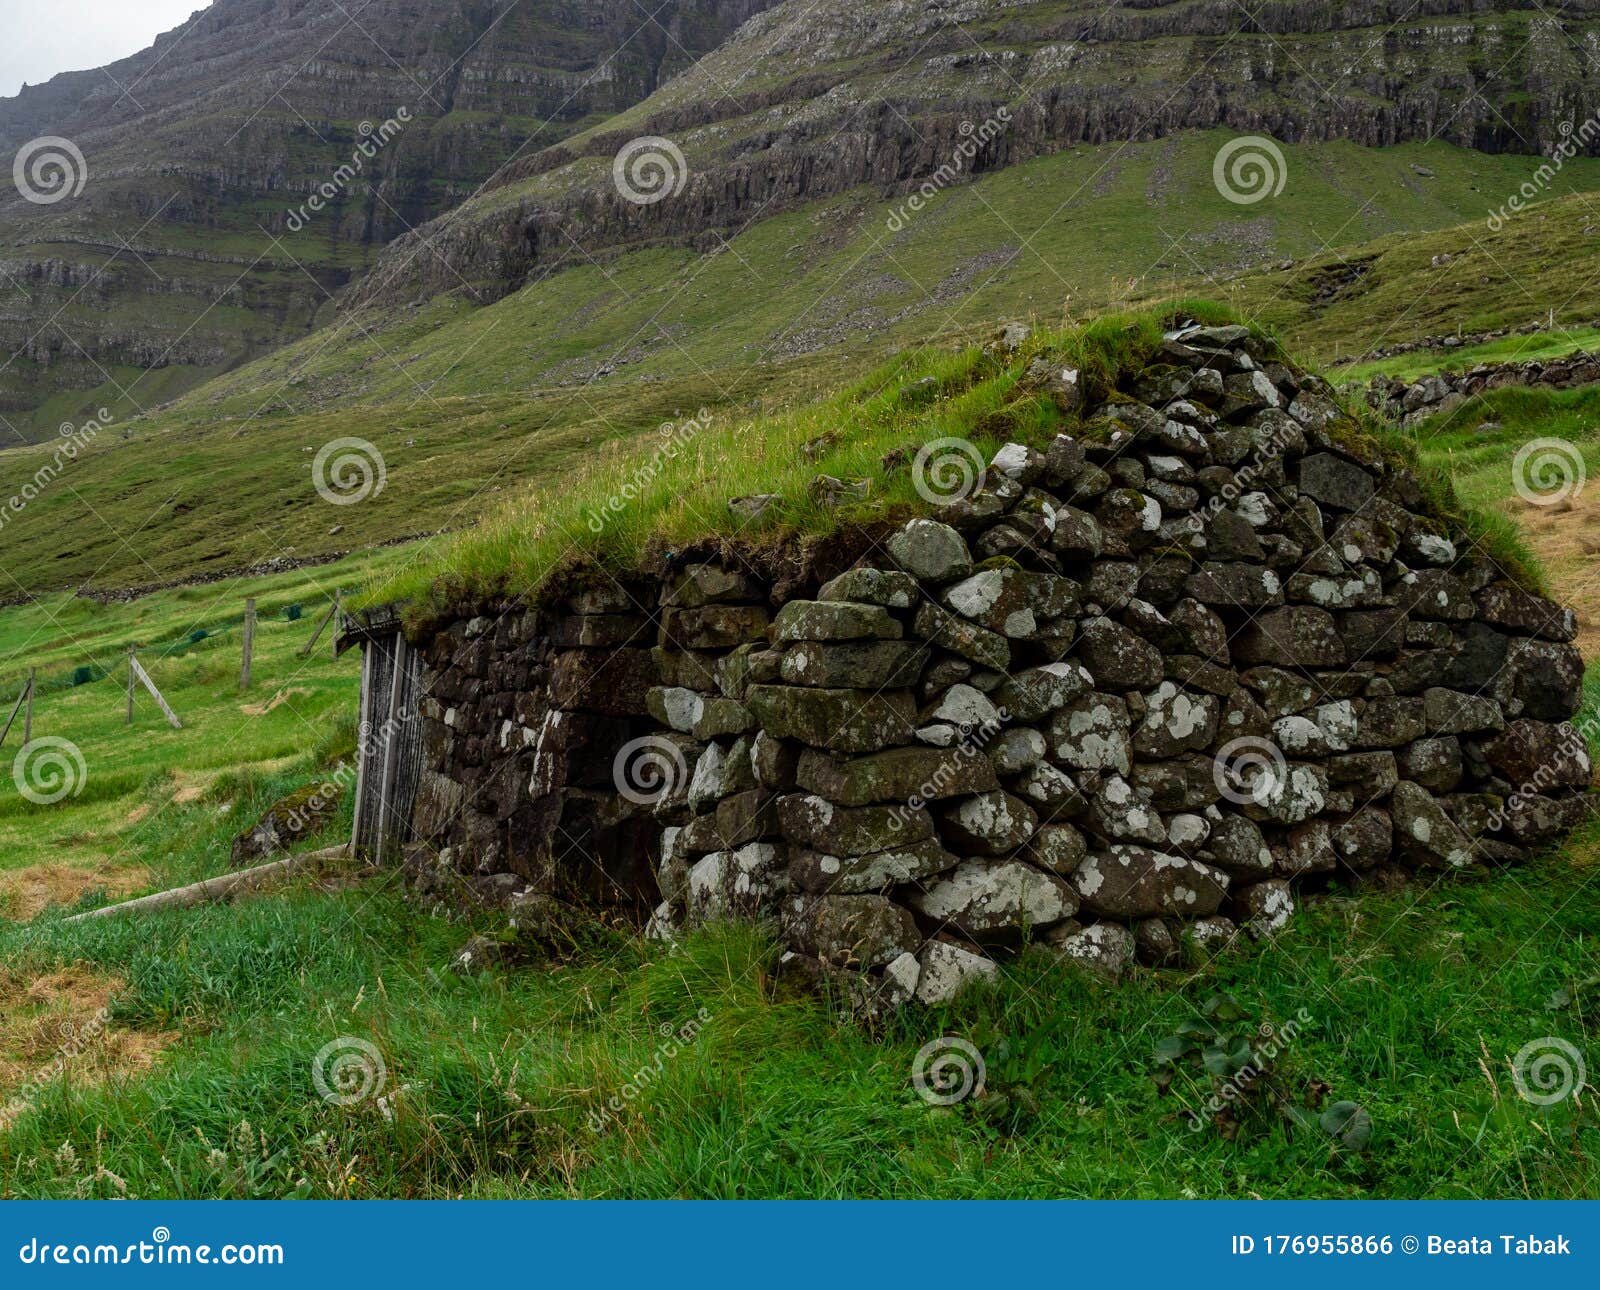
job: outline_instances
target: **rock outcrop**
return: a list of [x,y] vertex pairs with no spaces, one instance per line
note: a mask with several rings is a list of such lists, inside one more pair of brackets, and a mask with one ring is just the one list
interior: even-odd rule
[[693,564],[660,581],[611,582],[552,606],[452,624],[426,644],[425,763],[413,853],[477,882],[500,870],[564,900],[630,904],[661,935],[726,917],[769,920],[797,970],[839,983],[866,1009],[944,1000],[1028,940],[1110,977],[1136,960],[1161,965],[1239,935],[1280,935],[1303,895],[1335,878],[1357,888],[1407,870],[1440,873],[1515,862],[1580,819],[1592,768],[1573,727],[1582,673],[1572,613],[1524,589],[1428,506],[1413,474],[1375,451],[1323,382],[1302,374],[1242,327],[1187,326],[1169,335],[1150,367],[1048,444],[1006,444],[970,491],[877,537],[850,569],[781,587],[739,564]]

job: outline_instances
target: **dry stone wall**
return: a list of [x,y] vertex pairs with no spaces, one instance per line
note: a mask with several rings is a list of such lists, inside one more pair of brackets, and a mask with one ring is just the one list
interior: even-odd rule
[[1145,375],[1098,407],[1081,407],[1078,375],[1039,359],[1027,379],[1081,419],[1083,430],[1039,448],[1007,443],[969,492],[878,537],[851,568],[779,586],[736,563],[696,563],[661,578],[588,590],[546,610],[503,613],[454,624],[426,644],[424,771],[410,864],[425,887],[546,914],[551,901],[637,913],[661,937],[726,917],[770,921],[792,968],[843,986],[864,1010],[943,1001],[1029,940],[1111,976],[1137,961],[1160,966],[1239,935],[1272,936],[1288,923],[1302,894],[1336,877],[1357,887],[1414,872],[1513,863],[1578,821],[1592,768],[1572,725],[1582,677],[1573,613],[1524,590],[1434,514],[1408,471],[1370,458],[1327,387],[1284,364],[1240,327],[1190,327],[1171,334]]

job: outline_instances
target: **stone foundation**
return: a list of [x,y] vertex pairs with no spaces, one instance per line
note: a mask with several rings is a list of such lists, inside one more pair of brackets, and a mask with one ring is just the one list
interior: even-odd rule
[[[1301,376],[1237,327],[1176,332],[1143,377],[1099,407],[1079,408],[1078,375],[1036,360],[1027,377],[1082,425],[1042,449],[1006,444],[972,492],[882,535],[853,567],[774,582],[747,568],[709,562],[581,593],[541,610],[516,610],[454,623],[424,644],[424,767],[410,860],[419,877],[496,902],[530,893],[639,919],[661,936],[727,917],[769,920],[792,967],[842,983],[866,1010],[944,1000],[1027,940],[1113,976],[1132,962],[1177,963],[1190,948],[1283,929],[1301,892],[1336,878],[1357,887],[1404,873],[1513,863],[1578,821],[1592,769],[1572,726],[1582,675],[1573,614],[1520,588],[1428,508],[1412,475],[1359,451],[1360,433],[1321,382]],[[910,467],[935,480],[938,461]]]

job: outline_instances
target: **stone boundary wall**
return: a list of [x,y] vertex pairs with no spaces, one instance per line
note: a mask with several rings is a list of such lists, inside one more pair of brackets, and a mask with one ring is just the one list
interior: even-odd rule
[[[1113,976],[1135,961],[1166,966],[1240,935],[1273,936],[1292,918],[1299,894],[1337,878],[1357,888],[1417,872],[1513,863],[1581,818],[1592,768],[1573,727],[1582,674],[1572,613],[1521,589],[1428,509],[1414,477],[1351,449],[1360,437],[1325,385],[1279,362],[1241,327],[1190,327],[1168,337],[1152,368],[1101,407],[1080,408],[1078,373],[1036,360],[1025,385],[1050,392],[1083,426],[1040,450],[1010,443],[946,506],[884,533],[853,566],[774,583],[732,559],[583,591],[555,605],[456,621],[424,643],[423,772],[408,863],[422,886],[547,919],[553,907],[635,917],[661,936],[727,917],[769,920],[792,968],[841,984],[864,1011],[943,1001],[1027,940]],[[941,477],[937,460],[911,465],[925,482]]]
[[1580,349],[1559,357],[1518,363],[1480,364],[1463,371],[1446,370],[1408,383],[1400,379],[1375,376],[1364,393],[1367,404],[1407,429],[1433,416],[1448,413],[1482,391],[1509,386],[1544,386],[1563,389],[1600,382],[1600,357]]

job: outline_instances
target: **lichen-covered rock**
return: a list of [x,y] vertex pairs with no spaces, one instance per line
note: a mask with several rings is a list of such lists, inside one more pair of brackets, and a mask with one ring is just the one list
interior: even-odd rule
[[691,926],[727,919],[755,919],[769,915],[787,888],[783,851],[772,843],[756,842],[731,851],[717,851],[705,855],[689,869],[687,888],[687,912]]
[[868,970],[886,965],[915,950],[922,940],[914,919],[906,910],[882,895],[810,895],[792,898],[785,910],[785,928],[799,949],[835,966]]
[[850,601],[880,606],[890,609],[910,609],[917,603],[921,593],[915,577],[903,571],[861,567],[846,572],[822,584],[817,595],[818,601]]
[[1469,838],[1447,815],[1433,796],[1422,786],[1403,780],[1394,787],[1390,801],[1396,850],[1402,859],[1416,866],[1431,868],[1462,868],[1471,865],[1476,858]]
[[1010,677],[997,690],[994,697],[1013,721],[1030,722],[1045,717],[1093,687],[1093,679],[1081,665],[1069,662],[1059,662],[1023,670]]
[[1024,801],[1005,791],[989,791],[942,806],[938,810],[939,830],[949,845],[961,852],[997,856],[1010,854],[1022,846],[1036,831],[1038,818],[1036,812]]
[[1126,775],[1132,766],[1130,724],[1126,705],[1120,697],[1098,694],[1089,694],[1068,703],[1053,714],[1048,730],[1052,758],[1068,767],[1083,770],[1104,770]]
[[851,641],[866,639],[899,639],[904,632],[900,622],[881,606],[851,602],[791,601],[781,608],[774,622],[776,639],[781,642],[808,641],[812,642]]
[[845,893],[881,891],[891,887],[919,882],[954,867],[959,858],[947,851],[937,839],[929,838],[858,856],[838,856],[807,849],[796,850],[790,864],[789,875],[793,886],[804,891],[825,891]]
[[750,686],[746,701],[764,731],[777,738],[792,738],[816,748],[842,753],[864,753],[913,742],[917,710],[910,691],[869,691],[772,685]]
[[782,653],[779,665],[779,677],[787,684],[823,688],[851,688],[870,691],[911,687],[916,683],[929,659],[928,647],[918,642],[886,639],[831,642],[801,641]]
[[1110,980],[1118,980],[1132,963],[1135,955],[1135,936],[1127,928],[1115,923],[1095,923],[1050,941],[1051,947],[1064,958]]
[[899,568],[917,579],[933,583],[939,583],[963,577],[971,572],[973,563],[965,539],[953,527],[931,520],[917,519],[911,521],[887,540],[886,549]]
[[1273,936],[1287,926],[1293,916],[1295,907],[1289,882],[1279,879],[1275,879],[1242,888],[1236,896],[1240,920],[1252,935],[1262,938]]
[[994,861],[974,859],[962,861],[957,867],[905,895],[906,902],[923,917],[980,942],[1016,940],[1027,929],[1043,929],[1074,915],[1079,902],[1065,881],[1019,860]]
[[1191,919],[1216,912],[1225,897],[1230,883],[1226,873],[1200,862],[1138,846],[1117,845],[1086,856],[1069,881],[1085,910],[1110,917],[1139,918],[1170,914]]
[[845,807],[891,802],[922,803],[945,798],[987,792],[999,787],[991,761],[975,749],[965,756],[945,750],[911,746],[844,760],[810,748],[800,754],[796,771],[796,783],[809,792]]
[[842,807],[818,795],[801,793],[782,796],[777,804],[779,822],[784,837],[796,845],[834,855],[860,856],[931,838],[934,832],[933,819],[925,808],[876,806]]
[[1161,682],[1163,674],[1162,658],[1159,649],[1111,619],[1095,618],[1083,623],[1078,636],[1077,657],[1100,689],[1121,691],[1149,689]]
[[1215,696],[1189,693],[1170,681],[1164,681],[1145,697],[1146,709],[1144,719],[1133,735],[1134,754],[1158,760],[1167,760],[1184,752],[1200,750],[1210,746],[1216,735],[1221,705]]
[[919,1003],[934,1006],[950,1002],[964,989],[975,983],[997,981],[1000,968],[991,958],[940,939],[927,942],[919,954],[920,973],[914,996]]

